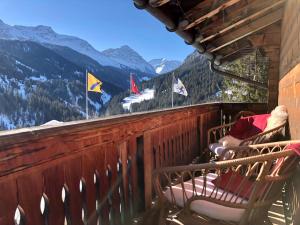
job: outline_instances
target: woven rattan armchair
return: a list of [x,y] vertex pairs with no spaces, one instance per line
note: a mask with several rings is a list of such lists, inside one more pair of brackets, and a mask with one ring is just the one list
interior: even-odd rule
[[[285,123],[280,125],[274,128],[267,131],[262,132],[258,134],[243,140],[239,145],[240,146],[244,146],[263,143],[278,141],[282,141],[285,137],[286,135],[285,130],[287,123],[288,122]],[[242,117],[254,115],[254,113],[247,111],[241,111],[241,112],[237,114],[234,118],[234,122],[229,123],[214,127],[209,129],[207,135],[207,146],[209,146],[213,143],[217,143],[219,139],[220,139],[226,135],[231,129],[234,124],[235,124],[236,120]],[[206,149],[205,150],[205,154],[210,153],[208,154],[213,154],[212,153],[208,148]],[[230,150],[225,148],[224,152],[228,152]],[[219,159],[223,159],[225,158],[219,157]]]
[[[158,203],[160,212],[160,216],[158,224],[165,224],[166,218],[170,220],[174,219],[181,220],[183,224],[219,224],[218,221],[222,224],[260,224],[264,221],[268,222],[267,215],[268,210],[274,201],[278,199],[285,181],[291,176],[298,161],[298,157],[293,150],[288,149],[288,145],[292,143],[300,143],[300,141],[290,141],[238,147],[233,150],[237,153],[231,155],[231,160],[194,165],[162,168],[154,171],[153,176],[154,185],[158,198]],[[242,177],[234,192],[225,190],[230,185],[230,182],[234,182],[235,175],[231,176],[223,190],[216,185],[212,184],[212,180],[232,171]],[[239,195],[246,191],[250,192],[248,198]],[[250,181],[252,185],[250,189],[245,184]]]

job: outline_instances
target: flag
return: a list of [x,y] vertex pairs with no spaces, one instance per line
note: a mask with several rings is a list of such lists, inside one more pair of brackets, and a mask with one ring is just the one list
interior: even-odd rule
[[140,94],[140,93],[136,84],[132,76],[133,75],[130,76],[131,80],[131,92],[135,94]]
[[186,89],[182,82],[178,77],[177,81],[173,75],[173,92],[186,96],[188,96],[187,90]]
[[88,72],[88,81],[87,88],[88,86],[88,91],[100,93],[102,93],[101,86],[102,86],[102,82],[98,79],[92,74]]

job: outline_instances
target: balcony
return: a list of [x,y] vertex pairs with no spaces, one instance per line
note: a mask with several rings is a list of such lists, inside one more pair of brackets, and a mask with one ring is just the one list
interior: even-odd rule
[[[162,167],[190,164],[194,158],[200,155],[206,146],[207,130],[216,125],[230,121],[233,115],[242,110],[249,110],[258,113],[266,112],[267,104],[238,104],[212,103],[172,109],[127,115],[87,121],[71,122],[55,126],[46,126],[1,132],[0,137],[1,156],[0,177],[0,225],[17,224],[35,225],[40,224],[130,224],[131,219],[141,214],[145,209],[149,209],[154,198],[152,186],[152,170]],[[287,190],[291,192],[295,191],[289,186]]]

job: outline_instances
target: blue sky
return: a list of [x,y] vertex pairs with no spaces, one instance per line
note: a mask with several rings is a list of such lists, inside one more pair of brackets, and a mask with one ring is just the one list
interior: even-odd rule
[[6,23],[12,25],[28,25],[32,26],[39,25],[47,25],[52,27],[55,31],[59,33],[77,36],[86,40],[92,44],[96,49],[101,50],[119,47],[126,44],[136,50],[147,60],[164,57],[170,59],[182,60],[194,50],[185,44],[176,34],[167,32],[162,24],[145,11],[137,10],[133,5],[132,0],[0,0],[0,18]]

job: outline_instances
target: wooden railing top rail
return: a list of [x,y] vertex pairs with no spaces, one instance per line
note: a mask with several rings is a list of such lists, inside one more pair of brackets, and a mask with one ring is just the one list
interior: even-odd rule
[[[119,124],[130,123],[144,119],[167,115],[174,113],[177,113],[195,109],[208,111],[224,107],[228,109],[236,108],[237,105],[241,109],[250,107],[257,109],[258,105],[262,112],[266,107],[266,103],[224,103],[215,102],[211,103],[207,103],[188,106],[177,107],[166,109],[135,113],[112,116],[107,117],[88,120],[84,120],[68,122],[65,122],[61,124],[45,126],[41,126],[26,128],[17,129],[8,131],[0,131],[0,147],[10,144],[22,143],[21,142],[44,137],[55,136],[72,132],[77,132],[96,128],[100,128],[108,126],[114,126]],[[157,124],[158,126],[163,124]]]

